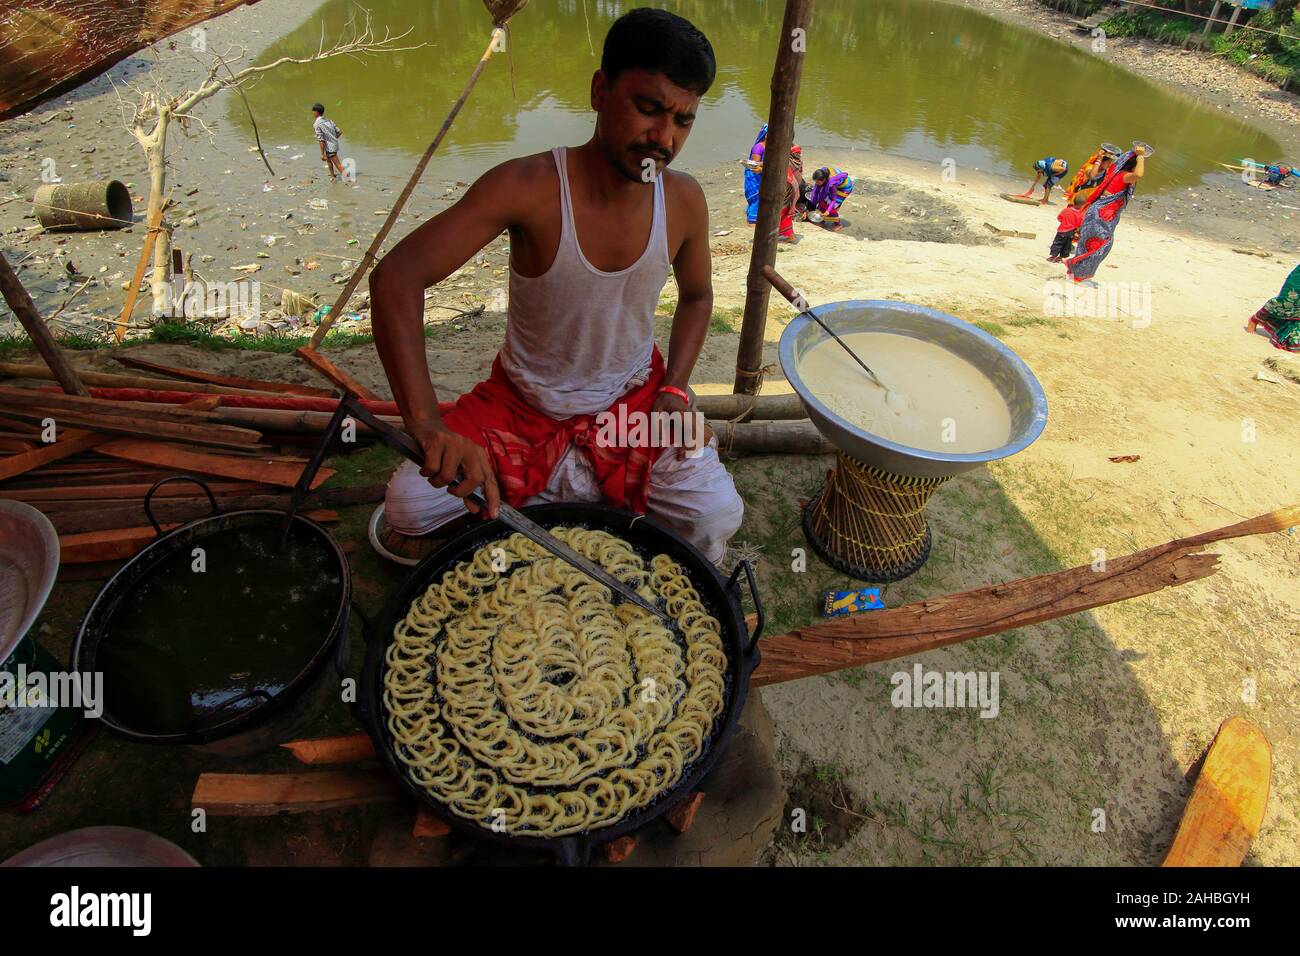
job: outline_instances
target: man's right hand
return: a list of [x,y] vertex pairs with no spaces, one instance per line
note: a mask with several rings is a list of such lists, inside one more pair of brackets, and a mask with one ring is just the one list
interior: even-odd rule
[[[420,472],[436,487],[447,487],[450,493],[463,499],[479,488],[488,506],[488,517],[497,517],[500,500],[500,494],[488,454],[484,448],[471,440],[447,429],[442,423],[429,423],[407,430],[424,451],[425,460]],[[471,501],[465,500],[466,509],[477,514],[481,509]]]

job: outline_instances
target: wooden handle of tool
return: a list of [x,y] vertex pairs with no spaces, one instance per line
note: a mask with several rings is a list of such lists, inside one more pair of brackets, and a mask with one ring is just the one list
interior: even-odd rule
[[765,265],[762,269],[762,275],[785,299],[798,308],[802,309],[806,308],[806,303],[801,304],[802,298],[792,285],[788,282],[770,266]]

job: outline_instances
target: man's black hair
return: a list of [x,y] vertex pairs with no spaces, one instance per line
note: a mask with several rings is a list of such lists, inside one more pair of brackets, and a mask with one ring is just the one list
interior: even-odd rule
[[312,106],[312,110],[323,116],[324,115],[325,109],[323,105],[319,103],[317,103]]
[[638,68],[662,72],[674,84],[702,95],[707,92],[716,77],[716,61],[712,47],[707,38],[688,20],[664,10],[649,8],[636,8],[614,21],[605,38],[600,67],[612,85],[623,71]]

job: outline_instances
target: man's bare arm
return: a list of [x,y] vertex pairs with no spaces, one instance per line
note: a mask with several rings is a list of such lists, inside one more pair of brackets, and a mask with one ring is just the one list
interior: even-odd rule
[[[426,451],[425,473],[436,487],[452,485],[451,492],[462,498],[481,484],[493,514],[499,497],[487,455],[476,443],[448,431],[443,423],[424,350],[423,290],[445,279],[514,222],[515,214],[511,197],[518,194],[511,182],[518,175],[514,160],[492,170],[479,179],[456,204],[414,230],[387,253],[371,273],[372,327],[378,353],[409,432]],[[461,470],[466,478],[456,483]]]

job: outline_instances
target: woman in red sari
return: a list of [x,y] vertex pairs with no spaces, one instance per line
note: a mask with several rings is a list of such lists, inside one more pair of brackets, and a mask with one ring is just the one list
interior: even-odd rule
[[1067,261],[1067,272],[1078,283],[1094,275],[1112,248],[1115,230],[1134,190],[1135,185],[1144,175],[1146,148],[1139,145],[1135,150],[1126,152],[1116,160],[1103,182],[1092,194],[1086,205],[1075,256]]

